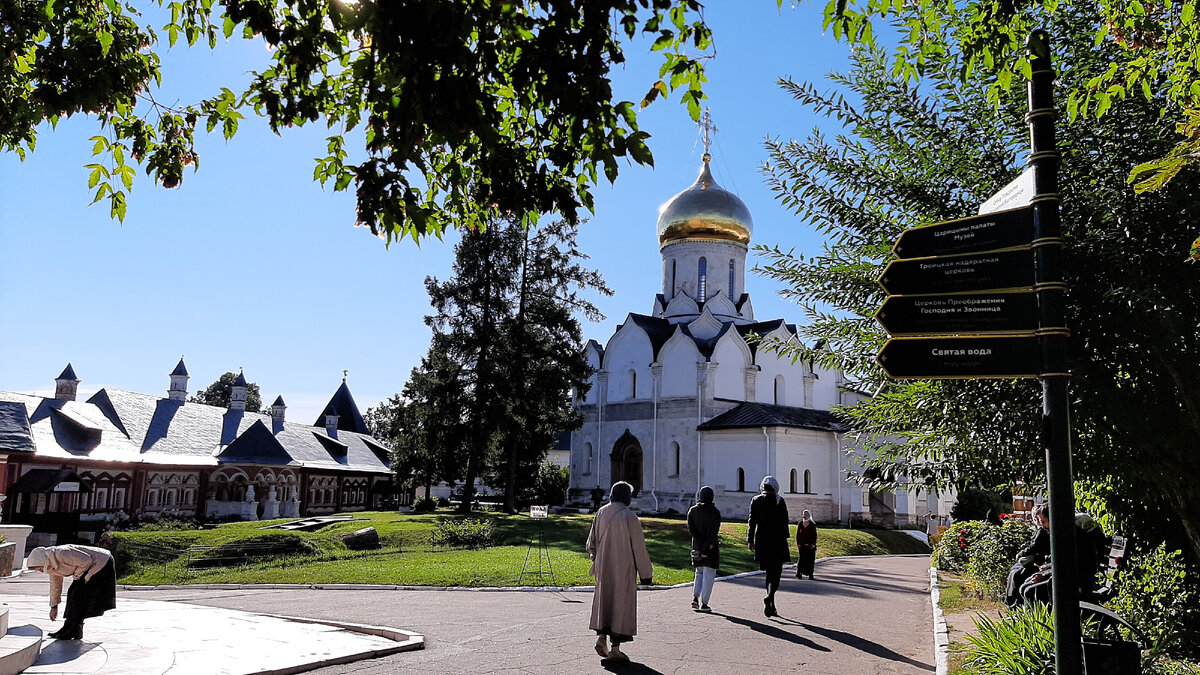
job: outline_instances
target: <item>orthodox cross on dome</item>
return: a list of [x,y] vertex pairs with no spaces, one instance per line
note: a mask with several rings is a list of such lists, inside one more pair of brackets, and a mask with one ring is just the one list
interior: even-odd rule
[[347,382],[346,381],[348,377],[348,370],[344,368],[343,373],[343,382]]
[[704,148],[703,161],[708,163],[711,159],[710,149],[711,143],[711,139],[710,134],[718,131],[711,117],[710,108],[706,108],[704,114],[698,124],[702,130],[703,134],[703,140]]

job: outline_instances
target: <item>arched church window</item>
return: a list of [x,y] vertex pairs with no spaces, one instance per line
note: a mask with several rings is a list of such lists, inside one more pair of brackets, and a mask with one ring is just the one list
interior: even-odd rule
[[732,302],[736,298],[734,285],[735,281],[735,265],[734,260],[730,259],[728,267],[729,285],[728,284],[729,292],[729,298]]
[[674,468],[673,475],[679,475],[681,468],[681,452],[679,444],[675,442],[672,442],[672,446],[674,463]]
[[806,469],[804,473],[804,493],[809,494],[812,492],[811,487],[811,471]]
[[671,264],[670,286],[669,290],[670,294],[668,301],[674,298],[676,286],[677,274],[677,260],[672,259]]
[[745,492],[745,472],[743,468],[738,468],[737,473],[737,492]]
[[698,267],[698,286],[697,284],[698,293],[697,300],[700,302],[706,302],[706,288],[707,262],[705,257],[700,257]]
[[797,483],[797,472],[795,468],[790,471],[789,492],[792,493],[796,493],[798,484]]
[[594,453],[593,447],[591,443],[586,443],[586,462],[585,475],[591,474],[592,470],[593,463]]
[[637,375],[635,370],[631,369],[629,372],[630,394],[630,398],[633,399],[637,397]]
[[779,405],[786,405],[785,400],[785,383],[783,375],[779,373],[774,380],[774,404]]

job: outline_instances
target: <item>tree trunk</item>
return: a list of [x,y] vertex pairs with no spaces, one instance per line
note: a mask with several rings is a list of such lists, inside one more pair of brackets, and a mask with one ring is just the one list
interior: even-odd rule
[[[514,373],[511,381],[520,394],[524,392],[524,364],[527,357],[523,350],[528,343],[525,337],[525,309],[528,286],[529,229],[526,227],[524,234],[519,289],[514,346]],[[504,509],[507,514],[515,513],[515,487],[517,468],[518,434],[510,433],[506,443],[508,454],[508,461]]]
[[1164,490],[1175,511],[1191,549],[1191,556],[1193,560],[1200,560],[1200,482],[1194,481],[1194,474],[1187,472],[1179,472],[1171,475],[1164,482]]

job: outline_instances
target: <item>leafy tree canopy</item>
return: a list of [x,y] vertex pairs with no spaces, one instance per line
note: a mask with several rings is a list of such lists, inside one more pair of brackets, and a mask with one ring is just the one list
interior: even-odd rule
[[[677,89],[695,119],[699,114],[704,55],[712,43],[698,0],[589,0],[585,2],[462,0],[407,2],[283,0],[156,0],[142,4],[72,0],[0,0],[0,151],[24,156],[34,149],[41,126],[81,113],[97,119],[103,131],[95,136],[89,184],[97,201],[107,198],[113,217],[123,220],[136,166],[166,188],[178,186],[187,166],[197,166],[196,126],[234,138],[246,110],[265,117],[274,132],[319,121],[331,128],[325,155],[317,160],[313,178],[337,191],[356,190],[358,223],[392,239],[442,233],[448,227],[478,228],[497,215],[559,213],[574,222],[579,208],[592,208],[591,186],[603,175],[615,181],[620,158],[652,165],[646,134],[637,127],[638,103],[613,100],[609,68],[623,62],[626,42],[644,36],[664,56],[659,79],[651,85],[640,106]],[[153,96],[170,74],[162,68],[161,54],[167,46],[203,44],[213,48],[233,36],[262,40],[271,51],[271,61],[242,92],[225,88],[200,101],[178,106],[164,105]],[[348,138],[364,138],[364,147],[351,147]]]
[[[829,0],[825,10],[825,25],[836,38],[867,46],[879,46],[876,29],[879,23],[900,26],[899,40],[893,41],[892,73],[910,82],[944,65],[949,51],[960,55],[954,74],[959,80],[982,76],[990,81],[986,94],[993,106],[999,106],[1005,93],[1029,78],[1031,67],[1024,48],[1030,30],[1056,24],[1061,19],[1080,12],[1095,13],[1090,36],[1094,49],[1105,53],[1105,67],[1061,77],[1069,93],[1064,106],[1070,118],[1105,118],[1124,102],[1160,100],[1163,104],[1160,118],[1151,122],[1167,134],[1176,134],[1173,144],[1129,167],[1128,180],[1139,191],[1158,190],[1181,171],[1200,162],[1200,23],[1197,0],[974,0],[950,4],[928,0],[899,3],[888,0]],[[1189,258],[1200,262],[1200,238],[1190,246]]]
[[[188,399],[193,402],[227,408],[230,404],[232,397],[232,389],[238,374],[226,372],[204,390],[199,391],[193,396]],[[246,411],[256,413],[261,412],[262,404],[260,388],[256,383],[250,382],[247,387],[246,406]]]

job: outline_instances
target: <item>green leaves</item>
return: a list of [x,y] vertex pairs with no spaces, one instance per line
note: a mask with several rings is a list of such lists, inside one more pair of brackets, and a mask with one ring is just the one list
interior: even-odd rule
[[[23,154],[34,147],[39,123],[79,113],[94,115],[113,144],[102,148],[110,175],[88,173],[99,198],[112,198],[116,216],[125,214],[124,193],[132,183],[114,149],[119,145],[162,187],[178,187],[188,166],[196,167],[195,124],[232,140],[247,108],[264,117],[275,132],[320,121],[349,139],[360,125],[366,127],[353,165],[332,154],[318,159],[313,176],[341,191],[355,186],[357,221],[389,240],[440,234],[448,227],[477,227],[499,213],[560,213],[571,221],[592,204],[591,186],[600,174],[615,180],[621,156],[646,165],[654,160],[636,123],[637,107],[614,101],[609,73],[631,40],[646,40],[663,55],[664,71],[641,105],[676,92],[694,118],[699,118],[705,59],[713,41],[697,0],[602,0],[584,3],[462,3],[455,0],[430,0],[419,3],[276,3],[264,0],[161,0],[161,37],[119,0],[23,3],[0,16],[0,86],[14,94],[0,128],[0,150]],[[235,35],[264,40],[272,49],[272,61],[243,91],[222,88],[208,99],[166,106],[153,97],[162,80],[159,51],[179,43],[215,45]]]

